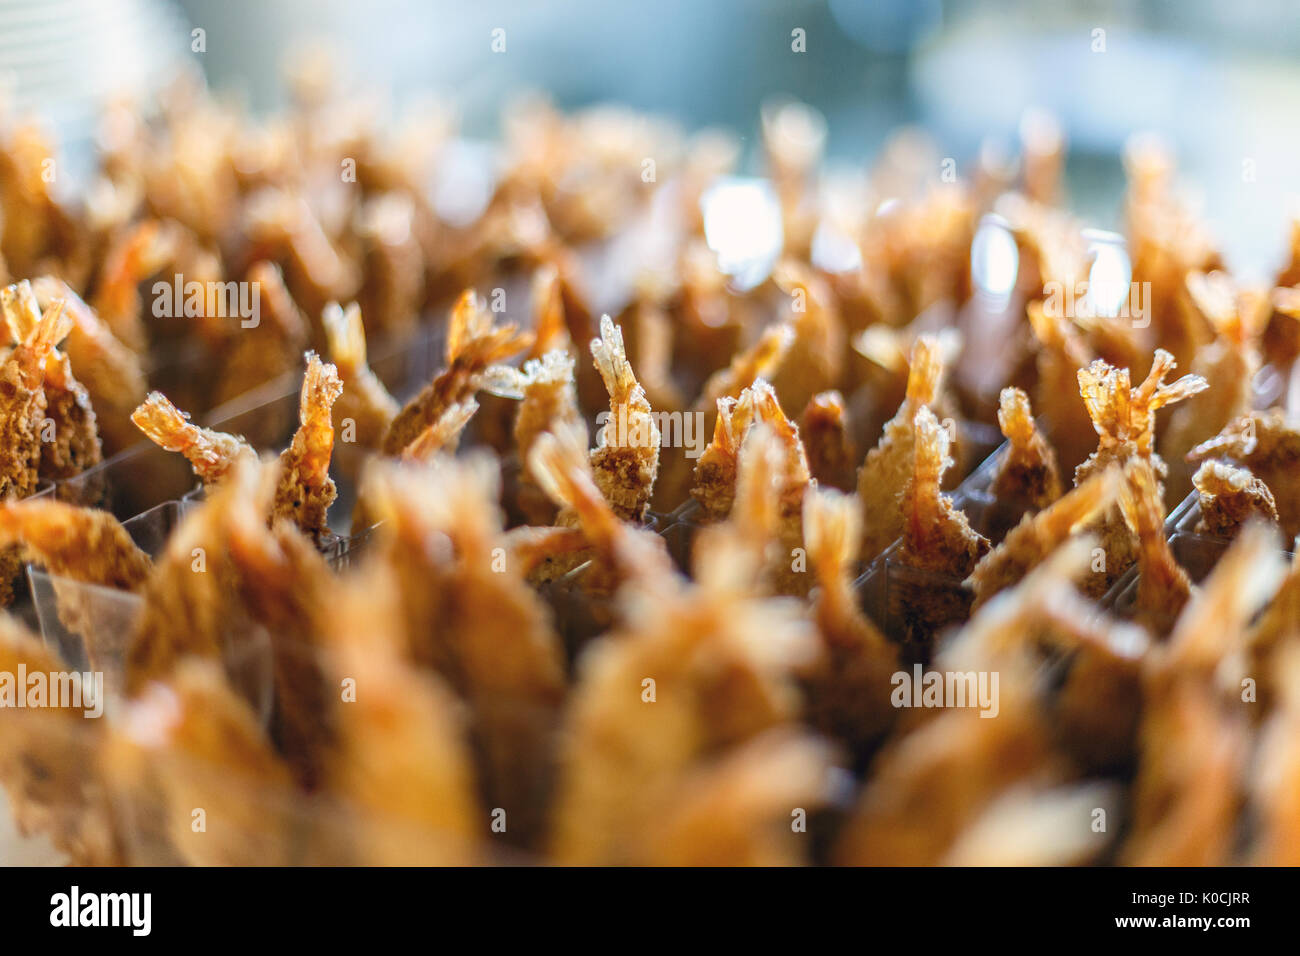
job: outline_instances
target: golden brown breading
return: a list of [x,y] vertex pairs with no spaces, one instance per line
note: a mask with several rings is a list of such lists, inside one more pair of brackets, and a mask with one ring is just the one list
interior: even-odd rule
[[334,366],[322,363],[316,353],[308,352],[306,358],[307,366],[300,392],[299,426],[289,446],[279,457],[279,481],[271,511],[271,521],[285,517],[318,543],[328,529],[327,512],[337,495],[335,483],[328,473],[334,444],[332,407],[344,388]]
[[650,503],[658,473],[661,435],[644,391],[634,374],[627,359],[621,331],[608,316],[602,316],[600,328],[601,337],[592,341],[591,350],[594,361],[609,394],[610,412],[602,430],[598,433],[597,446],[591,453],[591,465],[597,484],[619,517],[633,521],[643,520]]
[[1283,409],[1272,409],[1268,411],[1255,411],[1231,421],[1215,437],[1203,442],[1188,453],[1188,462],[1200,462],[1210,458],[1224,458],[1247,468],[1268,486],[1274,497],[1279,520],[1288,540],[1300,533],[1300,483],[1295,480],[1300,463],[1300,433],[1288,424]]
[[1226,461],[1211,459],[1203,461],[1193,477],[1193,484],[1198,494],[1200,517],[1195,529],[1198,533],[1227,538],[1233,538],[1245,523],[1254,516],[1274,523],[1278,523],[1278,513],[1272,492],[1264,482],[1252,474],[1248,468],[1235,466]]
[[209,492],[219,486],[239,463],[256,459],[256,451],[241,437],[201,427],[190,422],[188,414],[181,411],[161,393],[154,391],[132,412],[131,419],[144,435],[165,450],[180,453],[189,461],[195,473]]
[[990,490],[997,498],[1023,504],[1033,510],[1041,510],[1059,498],[1063,490],[1055,453],[1034,423],[1027,394],[1016,388],[1006,388],[1001,391],[998,418],[999,426],[1008,443],[1006,453],[1000,462]]
[[328,342],[330,357],[336,366],[343,383],[343,392],[334,406],[335,426],[341,429],[346,421],[352,422],[352,439],[363,448],[377,450],[392,421],[400,410],[400,406],[367,364],[366,337],[360,307],[354,302],[345,309],[331,301],[322,312],[322,321]]
[[855,467],[853,463],[857,460],[852,445],[843,395],[833,390],[814,395],[809,401],[800,418],[800,431],[807,455],[811,475],[821,485],[849,492],[855,488]]
[[1192,587],[1188,575],[1176,562],[1165,535],[1163,503],[1160,499],[1154,470],[1148,461],[1136,457],[1128,463],[1119,499],[1125,522],[1137,539],[1136,560],[1139,573],[1134,608],[1137,619],[1145,624],[1158,636],[1164,636],[1189,599]]
[[150,573],[152,565],[148,556],[137,547],[126,530],[109,512],[67,504],[51,498],[34,498],[15,502],[0,502],[0,545],[19,543],[24,546],[29,559],[47,568],[52,574],[89,584],[131,591],[139,590]]
[[903,530],[899,560],[907,566],[931,572],[965,578],[990,548],[988,540],[972,529],[964,513],[954,507],[950,498],[941,492],[942,475],[953,462],[948,453],[950,442],[948,433],[928,407],[921,406],[915,415],[912,472],[902,494]]

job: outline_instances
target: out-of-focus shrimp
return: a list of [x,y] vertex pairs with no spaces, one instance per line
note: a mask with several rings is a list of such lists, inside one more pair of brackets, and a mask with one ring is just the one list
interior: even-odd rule
[[1113,468],[1088,479],[1040,512],[1026,515],[998,546],[985,555],[975,567],[967,581],[975,596],[973,609],[977,609],[1000,591],[1015,584],[1078,529],[1114,504],[1118,499],[1121,479],[1119,469]]
[[123,229],[110,239],[91,305],[117,339],[138,353],[144,354],[148,347],[148,339],[142,315],[139,286],[172,258],[175,250],[175,233],[156,220],[148,220]]
[[1171,469],[1167,501],[1180,502],[1191,489],[1190,468],[1183,459],[1195,444],[1251,410],[1253,403],[1253,383],[1261,362],[1259,339],[1269,313],[1269,300],[1262,291],[1238,286],[1227,274],[1193,272],[1186,277],[1185,284],[1190,301],[1207,325],[1214,330],[1214,339],[1197,349],[1190,369],[1206,378],[1209,387],[1203,394],[1194,396],[1174,410],[1161,437],[1161,445]]
[[1300,481],[1295,480],[1300,466],[1300,433],[1288,423],[1281,408],[1267,411],[1255,411],[1234,420],[1224,427],[1217,436],[1201,443],[1189,452],[1187,461],[1198,462],[1213,458],[1223,458],[1245,467],[1266,484],[1274,496],[1278,517],[1287,538],[1291,539],[1300,533]]
[[873,747],[892,724],[898,712],[890,703],[891,676],[899,669],[898,652],[863,612],[852,586],[861,531],[861,507],[855,497],[830,490],[812,489],[805,494],[803,504],[803,527],[817,590],[812,593],[813,615],[823,644],[823,653],[803,678],[805,689],[805,717],[813,727],[846,745],[856,766],[863,766]]
[[322,363],[314,352],[308,352],[307,366],[300,394],[299,426],[289,446],[279,457],[280,477],[272,509],[272,519],[279,517],[288,518],[318,543],[327,528],[327,513],[337,494],[335,483],[328,473],[334,442],[332,407],[344,388],[334,366]]
[[[566,349],[557,349],[526,362],[521,373],[520,388],[523,394],[513,430],[517,454],[521,462],[527,462],[532,446],[540,434],[556,425],[581,428],[585,436],[586,423],[579,409],[573,357]],[[555,517],[555,509],[538,488],[527,468],[521,470],[520,506],[532,524],[549,523]]]
[[1203,462],[1193,477],[1193,484],[1198,494],[1200,517],[1195,529],[1199,533],[1232,539],[1249,519],[1258,517],[1277,524],[1278,513],[1272,492],[1264,482],[1252,474],[1248,468],[1235,466],[1227,461],[1212,459]]
[[1280,648],[1275,663],[1281,698],[1261,737],[1252,779],[1251,796],[1257,811],[1257,833],[1250,862],[1259,865],[1300,866],[1300,755],[1297,751],[1297,742],[1300,738],[1300,644],[1293,638]]
[[899,559],[909,567],[965,578],[989,549],[989,541],[971,528],[966,517],[941,490],[942,475],[953,462],[949,455],[950,437],[928,406],[921,406],[916,415],[913,446],[913,470],[902,495],[903,531]]
[[395,416],[383,438],[382,447],[385,454],[396,456],[430,424],[439,418],[448,406],[470,397],[484,385],[484,377],[492,363],[527,348],[531,341],[531,334],[519,332],[515,324],[496,326],[492,315],[471,290],[466,290],[453,307],[448,326],[446,353],[447,367]]
[[904,520],[900,499],[913,468],[914,423],[919,409],[936,401],[944,371],[941,343],[937,336],[923,335],[916,340],[911,354],[906,397],[875,447],[867,455],[858,473],[857,486],[858,496],[863,503],[864,527],[861,555],[863,560],[871,560],[902,533]]
[[[54,480],[71,478],[102,460],[102,446],[99,437],[96,416],[87,391],[73,376],[68,356],[55,348],[49,354],[46,364],[43,385],[46,402],[45,418],[42,422],[41,460],[38,470],[39,477]],[[40,321],[39,305],[29,283],[25,281],[0,289],[0,297],[6,322],[15,341],[24,342]],[[54,434],[45,433],[52,426]]]
[[1078,370],[1088,365],[1090,356],[1085,343],[1063,318],[1048,317],[1041,301],[1032,301],[1026,308],[1039,347],[1036,362],[1038,383],[1034,403],[1046,420],[1048,435],[1063,467],[1072,468],[1081,463],[1093,449],[1087,407],[1076,399],[1078,391]]
[[1191,591],[1191,583],[1186,572],[1177,564],[1164,533],[1164,510],[1153,469],[1149,461],[1134,458],[1127,467],[1119,499],[1124,519],[1137,541],[1137,564],[1139,573],[1134,608],[1137,619],[1145,624],[1158,636],[1164,636],[1188,601]]
[[41,308],[48,310],[55,301],[65,301],[66,314],[72,319],[72,327],[63,346],[77,380],[85,386],[96,414],[99,432],[103,440],[105,452],[110,454],[138,441],[139,434],[131,420],[132,411],[146,398],[147,384],[140,356],[115,337],[105,323],[60,279],[48,276],[35,279],[32,284]]
[[1035,425],[1027,395],[1019,388],[1006,388],[1001,391],[998,423],[1008,442],[1007,452],[1000,462],[991,489],[996,497],[1020,503],[1033,510],[1045,508],[1061,496],[1062,485],[1055,453]]
[[[0,783],[5,789],[8,804],[20,833],[45,833],[57,849],[67,854],[75,865],[112,865],[121,863],[121,840],[114,824],[113,807],[104,788],[97,761],[103,746],[103,734],[107,721],[84,718],[92,703],[83,697],[82,708],[60,699],[49,700],[47,706],[19,709],[8,705],[0,718]],[[0,614],[0,672],[14,676],[24,670],[29,674],[54,674],[68,670],[66,663],[7,614]]]
[[367,364],[366,335],[360,308],[355,302],[344,308],[331,301],[322,312],[322,321],[328,341],[330,358],[337,367],[344,389],[334,408],[335,428],[342,428],[345,422],[352,421],[352,438],[362,447],[377,450],[387,429],[401,408]]
[[610,414],[598,436],[597,446],[591,453],[591,463],[596,482],[616,513],[626,520],[639,521],[645,518],[658,473],[661,435],[643,389],[637,380],[626,356],[621,329],[607,316],[602,316],[599,337],[591,342],[591,354],[610,396]]
[[224,481],[231,470],[240,460],[256,459],[256,452],[243,438],[201,427],[191,423],[187,414],[179,410],[161,392],[151,392],[146,399],[132,414],[132,419],[142,433],[161,448],[183,454],[206,487],[210,489]]
[[470,398],[462,402],[450,405],[440,418],[433,423],[402,451],[401,460],[408,462],[430,462],[440,453],[454,453],[465,428],[479,407],[476,399]]
[[826,281],[795,260],[788,259],[777,265],[773,278],[779,288],[791,297],[789,322],[794,332],[794,338],[786,357],[774,374],[772,381],[774,389],[788,407],[801,410],[818,392],[840,385],[846,348],[846,335],[833,295]]
[[207,316],[220,322],[224,342],[222,368],[216,382],[213,404],[220,405],[250,391],[256,387],[295,370],[308,340],[308,323],[286,287],[279,266],[260,260],[252,265],[245,281],[250,288],[257,290],[258,313],[257,324],[244,328],[244,320],[232,323],[233,316]]
[[[192,865],[287,865],[294,862],[293,830],[303,806],[288,769],[273,748],[248,705],[232,692],[217,663],[190,659],[165,681],[151,684],[127,704],[121,719],[114,724],[102,763],[118,804],[132,807],[136,826],[155,840],[163,841],[174,862]],[[203,807],[205,827],[194,830],[193,809]],[[150,852],[165,852],[155,845]],[[137,862],[161,862],[155,858]]]
[[800,419],[800,431],[808,460],[810,473],[819,485],[849,491],[855,488],[855,457],[847,421],[847,414],[843,397],[838,391],[833,390],[814,395],[804,409]]
[[58,576],[105,587],[134,591],[141,587],[152,567],[150,559],[135,544],[121,523],[108,512],[99,509],[79,507],[50,498],[32,498],[24,501],[0,502],[0,545],[19,543],[25,546],[29,558]]

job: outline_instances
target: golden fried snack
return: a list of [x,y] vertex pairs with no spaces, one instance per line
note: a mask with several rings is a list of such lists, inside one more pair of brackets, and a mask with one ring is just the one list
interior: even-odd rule
[[811,270],[796,260],[787,258],[777,265],[773,278],[778,287],[791,298],[789,323],[793,330],[793,342],[772,379],[773,387],[787,406],[796,409],[803,408],[817,393],[841,384],[846,348],[846,336],[834,297],[828,284]]
[[1090,356],[1086,345],[1065,319],[1048,317],[1042,302],[1034,301],[1027,305],[1027,314],[1038,345],[1036,362],[1037,384],[1034,403],[1047,423],[1048,436],[1064,468],[1078,467],[1093,449],[1090,437],[1090,421],[1086,406],[1075,398],[1078,388],[1078,370],[1088,365]]
[[1245,522],[1257,516],[1273,523],[1278,523],[1278,513],[1272,492],[1265,483],[1253,475],[1248,468],[1235,466],[1226,461],[1211,459],[1203,461],[1193,477],[1193,484],[1198,494],[1200,518],[1195,528],[1196,532],[1224,538],[1234,538]]
[[965,584],[975,592],[973,611],[1002,590],[1019,582],[1027,573],[1086,523],[1113,505],[1118,499],[1122,477],[1116,467],[1088,479],[1040,512],[1026,515],[998,546],[985,555],[975,567]]
[[972,529],[964,513],[954,507],[950,498],[941,491],[942,474],[951,466],[949,434],[928,407],[922,405],[916,413],[913,443],[913,468],[902,495],[903,530],[899,560],[907,566],[931,572],[964,578],[972,572],[976,564],[989,550],[989,541]]
[[719,399],[737,397],[743,389],[759,378],[771,378],[782,366],[794,342],[795,332],[789,323],[778,323],[767,328],[752,346],[736,354],[729,365],[713,374],[705,383],[694,405],[694,409],[709,412],[716,407]]
[[464,430],[479,408],[478,402],[473,397],[461,402],[450,405],[439,419],[431,424],[402,451],[401,460],[412,463],[430,463],[441,453],[454,454]]
[[327,512],[337,495],[335,483],[328,473],[334,444],[333,407],[344,388],[333,365],[322,363],[315,352],[306,355],[307,366],[300,393],[299,426],[289,446],[279,457],[280,478],[271,511],[271,521],[286,517],[318,544],[328,529]]
[[146,398],[147,386],[140,356],[115,337],[106,324],[59,278],[44,276],[33,281],[32,285],[41,307],[48,310],[55,301],[64,300],[66,313],[72,320],[72,328],[63,346],[77,380],[85,386],[97,418],[97,426],[108,454],[138,442],[139,433],[131,420],[132,411]]
[[116,338],[137,353],[144,354],[149,347],[139,291],[139,286],[173,257],[176,238],[174,230],[165,228],[158,220],[148,220],[121,229],[109,239],[91,306]]
[[[73,375],[68,357],[56,348],[51,351],[46,363],[43,387],[46,399],[45,419],[42,423],[41,460],[38,473],[41,478],[56,481],[73,477],[101,461],[103,457],[95,413],[87,391]],[[39,305],[29,283],[25,280],[0,291],[6,323],[15,341],[24,342],[40,321]]]
[[591,453],[591,463],[596,482],[616,513],[625,520],[639,521],[645,518],[658,474],[661,436],[645,394],[627,359],[621,331],[607,315],[601,318],[600,337],[590,342],[593,359],[609,394],[610,414],[597,439],[597,446]]
[[161,448],[184,455],[207,490],[211,491],[224,482],[238,463],[256,459],[256,452],[243,438],[192,424],[187,413],[181,411],[159,392],[150,393],[131,415],[132,420],[140,431]]
[[466,290],[454,305],[449,319],[446,352],[447,367],[395,416],[384,436],[381,446],[384,454],[396,456],[430,424],[438,419],[449,405],[463,401],[479,390],[492,363],[527,348],[531,341],[530,333],[520,333],[514,324],[495,326],[493,316],[471,290]]
[[713,549],[695,587],[684,587],[671,569],[651,569],[622,592],[624,625],[591,645],[580,661],[579,681],[570,698],[558,789],[552,805],[551,857],[556,863],[589,865],[647,862],[646,835],[677,807],[683,783],[727,751],[794,717],[798,703],[789,674],[805,665],[816,646],[807,624],[789,599],[757,599],[749,589],[755,563],[743,548]]
[[1269,314],[1269,299],[1263,291],[1239,286],[1223,272],[1204,273],[1196,272],[1188,275],[1185,281],[1189,299],[1199,314],[1214,332],[1214,338],[1197,350],[1190,369],[1206,378],[1209,388],[1204,394],[1194,396],[1173,412],[1160,441],[1172,471],[1167,500],[1172,503],[1182,500],[1191,489],[1190,468],[1184,460],[1187,453],[1206,436],[1218,432],[1231,421],[1249,412],[1254,404],[1254,381],[1261,364],[1259,341]]
[[[513,429],[516,451],[521,462],[527,462],[534,442],[541,433],[556,426],[586,429],[586,424],[579,408],[573,358],[566,349],[557,349],[524,363],[520,386],[523,395]],[[520,505],[530,522],[536,524],[550,523],[555,518],[555,509],[537,487],[529,470],[525,468],[521,471]]]
[[46,399],[43,386],[46,370],[59,342],[68,334],[72,322],[64,313],[63,302],[55,302],[30,329],[26,337],[13,348],[0,366],[0,449],[0,498],[25,497],[36,490],[41,453],[41,428],[46,409]]
[[906,397],[875,447],[867,455],[858,473],[857,486],[858,496],[863,503],[864,531],[860,555],[863,560],[870,560],[902,534],[904,518],[900,503],[904,487],[913,471],[914,422],[919,408],[932,404],[938,397],[944,366],[939,338],[927,335],[917,338],[911,354]]
[[1189,599],[1192,586],[1188,575],[1176,562],[1165,535],[1163,503],[1160,499],[1154,469],[1149,461],[1138,458],[1130,461],[1125,470],[1125,480],[1121,487],[1119,501],[1125,522],[1137,539],[1137,566],[1139,571],[1134,607],[1136,618],[1145,624],[1158,636],[1164,636]]
[[1279,520],[1287,538],[1291,539],[1300,533],[1300,483],[1295,480],[1300,461],[1300,433],[1288,424],[1284,413],[1280,408],[1267,411],[1254,411],[1229,422],[1217,436],[1203,442],[1188,453],[1187,460],[1194,463],[1213,458],[1223,458],[1245,467],[1268,486],[1274,497]]
[[525,583],[520,570],[510,565],[502,541],[495,471],[485,459],[443,460],[431,469],[373,463],[366,478],[374,484],[369,497],[382,523],[365,561],[380,561],[398,585],[410,659],[439,671],[470,710],[470,731],[484,799],[489,810],[500,808],[506,812],[508,841],[523,846],[536,838],[551,774],[552,739],[565,685],[564,653],[545,607]]
[[1062,485],[1055,453],[1034,423],[1028,397],[1022,390],[1013,387],[1002,389],[998,414],[999,426],[1008,443],[1006,454],[1000,462],[990,490],[997,498],[1023,504],[1028,508],[1036,511],[1047,507],[1062,495]]
[[[19,709],[9,706],[0,711],[0,783],[4,786],[20,833],[46,833],[56,848],[78,865],[113,865],[121,862],[121,849],[111,807],[94,759],[103,742],[104,720],[85,718],[90,702],[82,708],[71,707],[66,701],[47,701],[47,706]],[[24,668],[29,675],[64,673],[68,667],[7,614],[0,613],[0,672],[16,676]],[[27,693],[27,687],[19,687],[18,693]]]
[[855,463],[857,459],[853,449],[843,396],[837,391],[832,390],[815,395],[809,400],[800,418],[800,431],[807,455],[811,476],[821,485],[849,492],[855,488]]
[[337,712],[338,742],[329,762],[328,794],[357,815],[351,861],[363,865],[462,865],[476,861],[475,838],[489,834],[490,815],[477,805],[474,773],[456,698],[435,673],[415,669],[403,656],[405,639],[400,597],[394,582],[382,565],[370,565],[342,586],[333,605],[332,632],[336,674],[355,682],[355,694],[332,705]]
[[120,522],[107,511],[75,506],[50,498],[35,498],[22,501],[0,502],[0,545],[23,544],[29,559],[47,568],[51,574],[89,584],[129,591],[139,591],[153,566],[148,556],[138,548]]
[[816,589],[812,594],[813,614],[823,646],[823,653],[802,679],[805,689],[805,718],[812,727],[843,744],[858,767],[863,765],[874,746],[893,723],[898,711],[890,705],[891,676],[899,669],[898,651],[862,611],[853,584],[861,522],[861,507],[854,496],[813,488],[803,496],[803,524],[809,560],[815,575]]
[[[1132,388],[1128,369],[1116,368],[1099,359],[1078,372],[1079,389],[1099,439],[1098,449],[1074,471],[1076,485],[1113,463],[1127,464],[1130,460],[1149,461],[1159,497],[1163,500],[1164,489],[1161,483],[1167,470],[1164,462],[1154,450],[1156,410],[1204,391],[1208,384],[1203,377],[1189,374],[1167,385],[1163,380],[1175,365],[1173,355],[1157,348],[1148,376],[1136,389]],[[1116,509],[1111,509],[1095,522],[1106,557],[1103,573],[1088,578],[1086,591],[1093,596],[1101,596],[1137,558],[1138,541]]]
[[[130,827],[123,837],[130,862],[138,864],[178,863],[205,866],[288,865],[294,863],[294,815],[304,808],[288,768],[274,750],[252,712],[226,682],[219,665],[209,661],[188,660],[165,682],[150,684],[130,702],[114,727],[100,764]],[[196,814],[201,812],[203,827],[196,827]]]
[[365,331],[360,308],[355,302],[344,308],[331,301],[322,312],[322,321],[328,341],[330,357],[337,368],[344,387],[334,409],[335,427],[341,430],[346,422],[352,422],[351,438],[362,447],[377,450],[392,421],[400,410],[400,406],[367,364]]
[[221,348],[222,363],[211,401],[214,406],[220,405],[295,370],[308,341],[308,323],[287,289],[280,269],[272,263],[260,260],[251,266],[244,281],[251,288],[257,290],[258,314],[256,326],[243,327],[245,320],[234,321],[228,316],[208,316],[218,320],[224,344]]

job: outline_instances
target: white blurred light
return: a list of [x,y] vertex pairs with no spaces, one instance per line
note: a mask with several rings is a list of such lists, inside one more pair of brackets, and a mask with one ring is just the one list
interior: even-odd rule
[[1084,235],[1089,241],[1089,251],[1093,258],[1089,273],[1087,298],[1089,308],[1092,314],[1105,317],[1116,317],[1128,303],[1132,273],[1131,263],[1122,235],[1096,230],[1086,230]]
[[784,237],[780,205],[774,189],[766,180],[724,176],[703,192],[701,202],[706,242],[717,257],[720,270],[731,277],[736,287],[743,291],[755,287],[767,278],[783,247]]
[[458,139],[447,144],[439,157],[436,181],[433,192],[433,206],[439,218],[453,227],[465,227],[477,220],[488,205],[496,186],[495,151],[489,144]]
[[1014,238],[1004,222],[997,216],[984,216],[972,241],[971,250],[971,270],[973,283],[984,298],[986,305],[995,311],[1006,306],[1014,290],[1019,272],[1019,251]]
[[844,231],[826,220],[822,220],[813,236],[811,247],[811,258],[813,265],[826,272],[838,274],[857,271],[862,265],[861,251],[856,241]]

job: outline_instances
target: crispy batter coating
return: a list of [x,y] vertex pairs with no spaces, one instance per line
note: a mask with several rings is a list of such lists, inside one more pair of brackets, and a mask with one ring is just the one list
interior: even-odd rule
[[[41,459],[38,472],[40,478],[57,481],[73,477],[101,461],[103,457],[96,416],[87,391],[73,375],[68,357],[56,348],[47,359],[43,387],[46,399],[45,419],[42,423]],[[0,291],[6,323],[15,341],[24,341],[40,321],[39,305],[29,283],[25,280]],[[52,426],[52,435],[47,431]]]
[[[534,443],[540,434],[554,427],[579,428],[585,433],[586,424],[578,404],[577,385],[574,375],[575,361],[567,348],[558,348],[528,360],[522,370],[521,390],[523,394],[513,429],[516,451],[521,462],[527,462]],[[521,469],[520,505],[531,524],[549,524],[555,519],[555,507],[538,488],[529,468]]]
[[345,309],[331,301],[322,312],[322,321],[328,342],[329,353],[343,383],[343,391],[334,408],[335,426],[339,429],[347,419],[353,423],[355,441],[364,448],[377,450],[392,421],[401,408],[367,364],[366,335],[360,307],[354,302]]
[[279,457],[280,478],[271,512],[272,520],[287,518],[318,544],[328,528],[326,513],[338,494],[335,483],[328,473],[334,444],[332,409],[343,388],[335,367],[321,362],[315,352],[306,355],[307,366],[300,393],[299,426],[289,446]]
[[1011,387],[1001,390],[998,414],[999,427],[1008,441],[1007,452],[1000,462],[990,490],[996,497],[1024,504],[1035,511],[1045,508],[1060,497],[1063,489],[1055,453],[1034,423],[1028,397],[1021,389]]
[[1118,500],[1121,479],[1118,469],[1112,468],[1085,481],[1041,512],[1026,515],[998,546],[985,555],[975,567],[966,583],[975,592],[973,611],[1002,590],[1019,582],[1025,574],[1059,546],[1079,528],[1110,507]]
[[852,585],[861,525],[861,508],[855,497],[830,490],[810,489],[803,499],[804,523],[808,555],[816,580],[812,610],[824,651],[802,679],[805,689],[805,716],[812,727],[843,744],[859,767],[897,717],[897,710],[889,704],[890,680],[899,667],[898,652],[863,612]]
[[1125,522],[1137,539],[1137,564],[1139,571],[1134,609],[1137,617],[1158,635],[1163,636],[1186,604],[1191,594],[1191,583],[1186,572],[1177,564],[1164,533],[1164,511],[1153,468],[1147,460],[1133,459],[1127,466],[1119,500]]
[[130,591],[139,590],[153,567],[148,556],[137,547],[121,523],[106,511],[75,506],[49,498],[34,498],[23,501],[0,503],[0,544],[22,543],[30,560],[43,566],[55,575],[90,584]]
[[1193,477],[1193,484],[1197,492],[1201,518],[1194,529],[1199,533],[1225,538],[1234,537],[1251,517],[1258,517],[1274,523],[1278,523],[1278,513],[1272,492],[1264,482],[1252,474],[1248,468],[1235,466],[1226,461],[1211,459],[1203,461]]
[[1217,436],[1201,443],[1188,453],[1188,462],[1199,462],[1212,458],[1223,458],[1247,468],[1272,491],[1281,525],[1287,538],[1291,539],[1300,533],[1300,484],[1294,477],[1300,464],[1300,433],[1288,424],[1284,413],[1280,408],[1267,411],[1255,411],[1229,422]]
[[915,415],[913,447],[913,468],[901,498],[904,517],[900,560],[909,567],[963,578],[970,574],[976,564],[989,550],[989,541],[971,528],[966,517],[941,490],[942,475],[953,462],[948,453],[950,442],[948,433],[928,407],[921,406]]
[[447,368],[395,415],[381,443],[384,454],[396,456],[442,415],[448,406],[473,396],[485,382],[485,376],[492,364],[528,347],[531,341],[531,333],[520,333],[514,323],[496,327],[492,312],[487,311],[472,290],[466,290],[454,305],[449,319],[446,349]]
[[256,451],[241,437],[201,427],[190,423],[188,414],[181,411],[162,394],[154,391],[131,414],[132,421],[151,441],[168,451],[181,453],[190,463],[195,473],[209,491],[220,485],[240,462],[256,459]]
[[599,337],[591,342],[591,351],[594,362],[609,394],[610,412],[591,455],[591,463],[596,482],[616,513],[623,519],[637,521],[644,519],[658,474],[661,436],[644,391],[634,374],[626,356],[621,329],[607,316],[602,316]]
[[453,454],[458,446],[461,435],[479,407],[476,399],[470,398],[463,402],[451,404],[437,421],[433,423],[403,450],[401,457],[402,461],[429,463],[442,453]]
[[888,422],[878,443],[867,455],[858,473],[857,486],[858,496],[863,503],[864,531],[860,555],[863,560],[871,560],[903,532],[904,516],[900,503],[903,490],[913,470],[914,423],[919,409],[936,401],[944,372],[941,344],[937,337],[924,335],[917,339],[911,354],[906,397],[894,417]]

